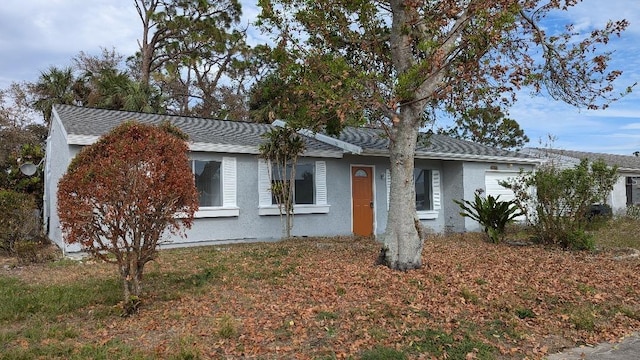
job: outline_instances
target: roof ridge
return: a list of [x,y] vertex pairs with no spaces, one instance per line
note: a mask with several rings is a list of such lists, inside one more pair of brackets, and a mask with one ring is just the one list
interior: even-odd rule
[[110,109],[95,107],[83,106],[71,104],[55,104],[52,106],[59,107],[67,107],[79,109],[83,109],[91,111],[97,111],[114,112],[136,114],[148,116],[168,117],[173,118],[208,120],[221,121],[226,122],[241,123],[270,126],[271,124],[262,123],[243,120],[223,119],[210,117],[205,117],[185,115],[170,114],[166,114],[151,112],[134,111],[119,109]]

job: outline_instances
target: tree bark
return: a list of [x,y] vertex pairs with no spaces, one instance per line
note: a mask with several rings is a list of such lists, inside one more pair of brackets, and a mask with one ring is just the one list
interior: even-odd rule
[[405,271],[420,268],[422,264],[422,257],[423,241],[421,227],[415,208],[415,191],[413,174],[414,170],[414,157],[419,127],[419,117],[422,111],[416,106],[407,106],[402,117],[394,127],[394,137],[391,142],[390,149],[390,162],[391,180],[389,197],[390,201],[386,229],[382,239],[384,244],[381,254],[380,262],[393,269]]

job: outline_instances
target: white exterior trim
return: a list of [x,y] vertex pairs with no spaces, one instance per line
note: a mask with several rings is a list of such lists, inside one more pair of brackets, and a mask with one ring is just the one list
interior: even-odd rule
[[[325,214],[329,213],[330,209],[330,205],[299,204],[301,205],[294,205],[294,215],[311,214]],[[279,207],[276,205],[269,205],[271,206],[259,207],[258,211],[261,216],[281,215]]]
[[[314,161],[314,186],[315,190],[314,199],[315,204],[294,204],[294,214],[305,214],[328,213],[330,208],[327,201],[328,193],[326,183],[326,161]],[[280,215],[280,211],[278,206],[272,202],[271,187],[271,175],[269,170],[270,164],[261,157],[258,161],[258,193],[259,215]]]
[[[426,169],[424,170],[429,170],[431,173],[431,193],[433,210],[428,210],[416,211],[417,215],[420,220],[433,220],[438,218],[441,207],[441,179],[440,170],[436,169]],[[389,209],[390,184],[391,178],[390,173],[390,169],[387,169],[385,173],[386,182],[387,202],[387,212]]]
[[[503,163],[521,164],[538,165],[544,162],[543,160],[536,158],[522,158],[512,157],[490,156],[484,155],[462,154],[441,153],[429,152],[416,152],[414,157],[415,159],[434,160],[449,160],[472,161]],[[360,154],[367,156],[389,157],[389,152],[385,150],[367,150]]]
[[[302,129],[297,131],[301,135],[313,138],[324,143],[340,148],[347,152],[357,154],[361,154],[363,150],[361,147],[323,134],[317,133],[307,129]],[[286,126],[285,122],[281,120],[274,120],[272,123],[273,126],[282,127]]]
[[194,213],[194,218],[204,218],[225,217],[238,217],[240,212],[239,207],[203,207]]

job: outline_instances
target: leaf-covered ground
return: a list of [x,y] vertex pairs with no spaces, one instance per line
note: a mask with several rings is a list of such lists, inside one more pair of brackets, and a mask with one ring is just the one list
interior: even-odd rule
[[[94,298],[67,311],[15,310],[13,315],[0,317],[2,350],[12,354],[52,354],[52,345],[78,357],[89,347],[112,349],[111,357],[168,358],[213,358],[304,359],[359,358],[393,349],[409,358],[490,359],[537,359],[566,347],[615,340],[640,328],[640,259],[615,260],[612,252],[592,253],[570,252],[538,246],[492,245],[468,235],[464,237],[434,237],[427,240],[423,254],[426,267],[402,274],[373,264],[380,246],[372,240],[347,238],[297,240],[278,243],[238,245],[164,251],[146,269],[144,303],[138,315],[128,318],[119,318],[117,308],[119,289],[114,267],[89,261],[77,263],[68,262],[0,270],[0,281],[17,280],[27,293],[57,286],[80,285],[79,293],[92,291]],[[74,331],[67,336],[52,335],[28,336],[30,327],[52,323]]]

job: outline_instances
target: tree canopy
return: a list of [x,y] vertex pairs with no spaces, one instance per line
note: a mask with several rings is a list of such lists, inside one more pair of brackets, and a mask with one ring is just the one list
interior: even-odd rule
[[629,24],[624,20],[610,22],[604,28],[585,34],[577,32],[570,23],[562,32],[549,33],[540,23],[552,12],[569,10],[577,1],[507,0],[486,1],[430,0],[411,1],[395,0],[373,2],[362,0],[260,0],[262,11],[258,24],[274,36],[274,73],[305,101],[289,105],[286,99],[278,99],[285,119],[301,110],[316,115],[292,118],[307,128],[322,129],[326,124],[372,121],[385,128],[390,140],[390,203],[382,253],[386,264],[393,268],[404,270],[421,267],[421,227],[415,208],[413,185],[414,154],[419,130],[429,122],[433,122],[439,111],[453,115],[465,113],[481,104],[505,108],[516,100],[516,92],[525,87],[576,106],[602,109],[618,97],[613,84],[622,72],[606,68],[612,54],[598,49],[612,37],[619,35]]
[[[124,284],[124,304],[131,304],[140,295],[142,272],[145,264],[155,258],[157,248],[166,232],[184,235],[184,230],[191,226],[193,216],[198,207],[198,197],[188,157],[188,147],[184,138],[176,135],[181,133],[170,125],[159,127],[128,122],[117,127],[94,144],[83,148],[73,160],[58,186],[58,212],[66,243],[80,244],[84,250],[105,261],[117,264]],[[126,308],[128,313],[136,308]]]

